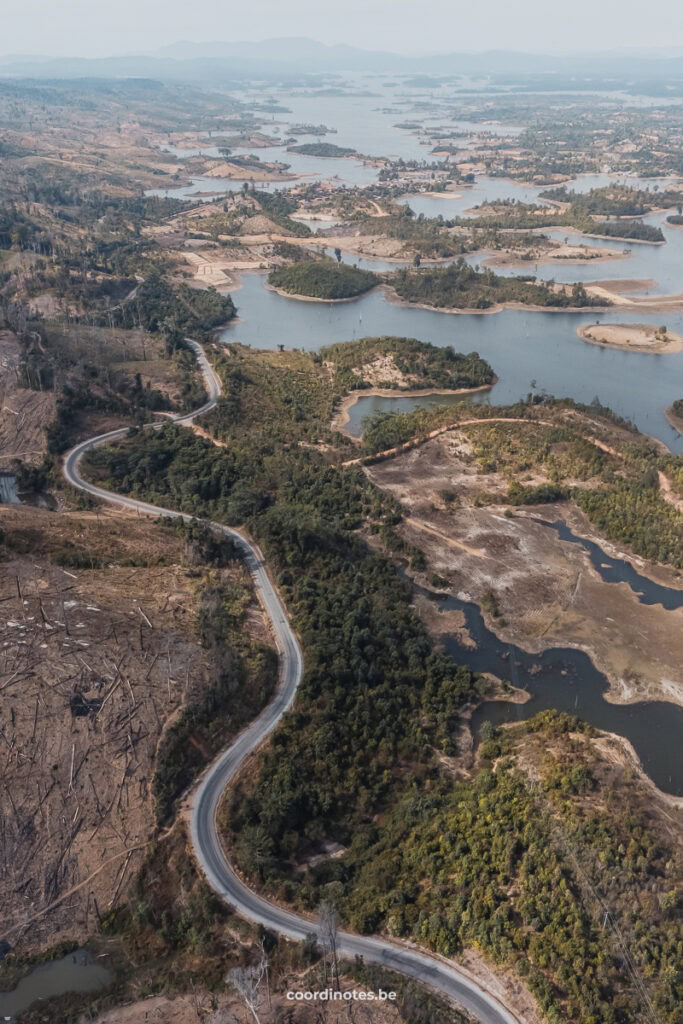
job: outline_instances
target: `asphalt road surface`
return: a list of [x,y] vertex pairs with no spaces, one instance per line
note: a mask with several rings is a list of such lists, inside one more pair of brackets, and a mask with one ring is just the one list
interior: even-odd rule
[[[291,939],[302,940],[317,928],[315,922],[298,916],[272,903],[255,893],[236,875],[222,847],[216,817],[222,794],[243,763],[261,744],[291,705],[302,675],[303,665],[302,653],[283,606],[267,573],[261,553],[256,546],[225,525],[212,523],[212,527],[230,537],[239,549],[252,576],[257,594],[271,621],[280,656],[279,686],[273,700],[258,717],[206,770],[193,798],[191,818],[191,837],[196,857],[210,885],[219,896],[245,917]],[[520,1024],[520,1020],[478,982],[447,962],[405,946],[382,939],[338,933],[338,950],[346,957],[362,956],[365,961],[385,966],[419,982],[459,1004],[483,1024]],[[105,501],[152,515],[190,520],[192,516],[107,491],[86,481],[80,474],[80,459],[90,449],[120,439],[127,434],[127,427],[85,440],[65,455],[63,467],[64,476],[70,484]],[[212,409],[221,392],[220,382],[199,344],[187,338],[194,351],[205,379],[208,400],[200,409],[173,419],[175,423],[191,424],[194,418]]]

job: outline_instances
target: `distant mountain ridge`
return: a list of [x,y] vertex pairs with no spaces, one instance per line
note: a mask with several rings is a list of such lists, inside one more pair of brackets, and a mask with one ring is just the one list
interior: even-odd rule
[[258,41],[209,41],[202,43],[182,41],[163,47],[156,52],[99,58],[53,58],[41,55],[0,55],[0,75],[47,77],[151,77],[171,81],[217,82],[248,77],[270,78],[311,73],[371,72],[382,74],[404,74],[524,76],[549,75],[653,79],[683,78],[683,58],[672,48],[673,56],[628,51],[588,54],[551,54],[498,51],[406,55],[384,51],[366,50],[345,44],[327,45],[305,37],[289,37]]

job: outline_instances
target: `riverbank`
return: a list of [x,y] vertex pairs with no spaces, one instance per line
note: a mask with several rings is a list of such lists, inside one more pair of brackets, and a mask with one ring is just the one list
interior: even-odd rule
[[[566,689],[563,670],[574,665],[577,686],[591,706],[591,691],[615,707],[662,700],[683,708],[683,687],[677,683],[683,651],[683,637],[679,628],[683,598],[680,576],[674,570],[647,561],[598,535],[588,519],[572,502],[534,510],[518,509],[503,517],[507,482],[501,473],[482,472],[467,460],[467,442],[456,426],[414,449],[397,453],[394,459],[365,466],[365,472],[379,488],[390,491],[407,511],[399,531],[406,542],[422,549],[432,572],[447,581],[452,599],[432,607],[437,634],[456,637],[461,653],[451,652],[460,661],[475,642],[481,650],[470,666],[477,671],[489,671],[521,686],[525,671],[534,692],[536,672],[553,672],[559,700]],[[515,674],[511,676],[489,647],[500,645],[500,657],[509,658],[509,644],[518,645]],[[493,589],[495,600],[494,613],[483,609],[484,627],[472,602],[482,603]],[[501,504],[478,505],[480,494],[501,493]],[[458,495],[457,517],[441,496],[445,493]],[[452,621],[456,612],[470,620]]]
[[596,324],[577,327],[577,335],[585,342],[606,347],[620,348],[624,350],[645,353],[673,353],[683,350],[683,337],[672,332],[658,333],[658,329],[652,325],[640,324]]
[[354,443],[360,443],[361,438],[353,435],[344,429],[350,418],[349,412],[353,405],[361,399],[368,397],[399,398],[412,398],[425,397],[431,395],[467,395],[489,390],[499,381],[495,374],[491,383],[471,388],[450,389],[446,388],[405,389],[401,388],[394,389],[374,387],[356,390],[344,396],[341,400],[330,425],[330,430],[337,430],[349,437]]
[[679,434],[683,435],[683,417],[677,415],[674,410],[672,405],[665,410],[665,417],[670,424]]

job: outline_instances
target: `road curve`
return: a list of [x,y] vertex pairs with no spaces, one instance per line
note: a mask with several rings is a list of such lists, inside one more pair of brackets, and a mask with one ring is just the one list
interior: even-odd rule
[[[259,598],[270,619],[280,658],[280,679],[275,697],[256,719],[206,770],[193,798],[191,816],[191,837],[196,857],[210,885],[219,896],[245,917],[291,939],[302,940],[316,928],[313,923],[270,902],[254,892],[236,875],[223,850],[217,824],[217,812],[224,791],[247,757],[260,746],[292,703],[302,675],[303,665],[302,653],[283,606],[267,573],[262,556],[258,548],[231,528],[219,523],[211,523],[212,527],[230,537],[239,549],[250,572]],[[519,1024],[519,1020],[476,981],[451,964],[421,952],[382,939],[339,933],[339,952],[348,957],[362,956],[365,961],[381,965],[416,980],[461,1005],[483,1024]],[[108,491],[85,480],[80,473],[80,460],[87,450],[123,438],[129,428],[121,428],[79,443],[64,456],[63,474],[71,485],[105,501],[151,515],[192,520],[191,516]],[[172,422],[191,424],[194,418],[212,409],[221,392],[220,382],[199,344],[187,338],[195,353],[206,382],[208,401],[194,412],[174,418]]]

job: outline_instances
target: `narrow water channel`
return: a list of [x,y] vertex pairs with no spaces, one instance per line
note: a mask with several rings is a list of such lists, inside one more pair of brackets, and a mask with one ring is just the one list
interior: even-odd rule
[[576,535],[571,530],[563,521],[550,522],[538,520],[544,525],[555,530],[561,540],[579,544],[587,551],[593,566],[605,582],[614,583],[625,582],[637,596],[640,603],[651,605],[661,604],[665,610],[675,610],[683,607],[683,591],[660,584],[641,574],[628,561],[610,556],[596,543]]
[[532,698],[523,704],[507,701],[486,701],[474,711],[471,722],[473,736],[477,737],[483,723],[489,721],[494,727],[510,722],[527,720],[542,710],[552,709],[576,715],[599,729],[615,733],[630,740],[646,772],[661,791],[683,796],[683,763],[680,757],[680,743],[683,732],[683,708],[665,701],[647,701],[624,705],[611,704],[604,697],[610,683],[585,652],[567,647],[549,648],[537,654],[527,652],[516,645],[504,642],[486,626],[479,605],[451,596],[438,598],[424,589],[416,588],[417,592],[438,603],[443,611],[458,610],[464,615],[466,629],[477,647],[472,649],[461,644],[456,636],[442,637],[447,654],[459,664],[467,665],[473,672],[491,674],[530,694]]
[[16,475],[5,473],[0,473],[0,504],[18,504],[20,500],[17,489],[16,480]]
[[[21,979],[16,987],[8,992],[0,992],[0,1017],[12,1019],[25,1010],[34,1002],[47,999],[70,992],[83,992],[94,991],[107,985],[113,980],[113,974],[102,964],[92,960],[86,949],[79,949],[58,960],[48,962],[33,969]],[[50,1016],[50,1020],[55,1022],[56,1017]]]

